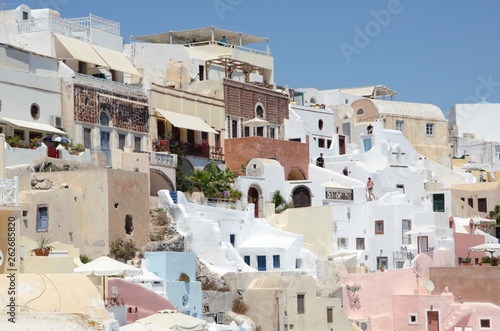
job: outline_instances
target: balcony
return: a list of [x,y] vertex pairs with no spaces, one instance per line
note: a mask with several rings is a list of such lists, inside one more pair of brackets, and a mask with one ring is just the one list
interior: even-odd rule
[[186,156],[192,156],[205,158],[220,161],[224,161],[224,156],[222,147],[217,147],[206,144],[200,144],[184,142],[158,139],[153,141],[153,147],[155,152],[170,152],[174,153],[178,150],[182,154]]

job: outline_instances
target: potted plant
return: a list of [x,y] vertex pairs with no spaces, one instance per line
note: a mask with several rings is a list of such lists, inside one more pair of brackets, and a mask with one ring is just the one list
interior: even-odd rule
[[490,256],[483,256],[481,260],[481,266],[491,266],[492,260]]
[[498,266],[500,262],[500,259],[498,257],[494,256],[492,257],[491,258],[491,265],[494,266]]
[[49,240],[42,236],[40,240],[37,243],[38,246],[30,252],[35,253],[36,256],[48,256],[50,253],[54,248],[53,246],[47,244]]
[[465,256],[467,257],[462,258],[461,262],[462,266],[470,266],[471,264],[471,257],[469,256]]

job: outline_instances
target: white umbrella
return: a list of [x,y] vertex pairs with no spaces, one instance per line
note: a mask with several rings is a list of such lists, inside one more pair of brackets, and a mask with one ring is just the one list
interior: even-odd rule
[[106,256],[102,256],[88,263],[81,266],[75,268],[73,272],[81,273],[88,276],[103,276],[102,283],[103,299],[105,300],[106,295],[105,276],[132,276],[140,274],[143,272],[142,269],[117,261],[111,258]]
[[474,246],[469,248],[469,251],[476,252],[490,252],[492,256],[494,252],[499,252],[500,250],[500,245],[499,243],[491,242],[490,243],[486,243]]
[[149,323],[158,325],[176,330],[184,331],[197,330],[205,330],[208,324],[205,320],[193,317],[179,312],[174,310],[165,309],[147,317],[138,320],[138,322],[145,323]]
[[120,327],[120,331],[173,331],[173,329],[167,328],[156,324],[148,323],[135,322],[130,324]]
[[435,232],[435,227],[429,226],[418,226],[414,227],[410,230],[405,232],[405,234],[421,234],[426,233]]
[[255,118],[245,121],[242,124],[246,126],[260,127],[269,125],[269,122],[266,120],[256,117]]

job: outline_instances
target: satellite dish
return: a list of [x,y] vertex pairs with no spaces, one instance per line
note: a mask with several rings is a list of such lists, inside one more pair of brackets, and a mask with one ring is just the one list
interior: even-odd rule
[[435,288],[435,287],[434,283],[430,280],[426,280],[425,282],[424,280],[424,285],[427,290],[427,291],[432,292]]

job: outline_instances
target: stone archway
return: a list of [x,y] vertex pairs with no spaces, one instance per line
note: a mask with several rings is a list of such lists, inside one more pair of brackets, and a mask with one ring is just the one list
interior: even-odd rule
[[151,168],[150,171],[150,196],[158,196],[158,191],[160,190],[164,190],[175,191],[175,185],[167,175],[161,171],[153,168]]
[[255,204],[254,217],[258,218],[260,214],[259,210],[260,211],[262,203],[262,196],[261,191],[258,187],[254,186],[250,186],[252,187],[249,187],[247,195],[248,199],[248,203],[253,203]]
[[307,179],[305,174],[303,170],[300,168],[296,166],[289,171],[286,181],[287,180],[305,180]]
[[292,196],[293,204],[294,208],[308,207],[311,206],[311,192],[309,188],[305,186],[299,186],[295,188],[294,188],[292,192]]

